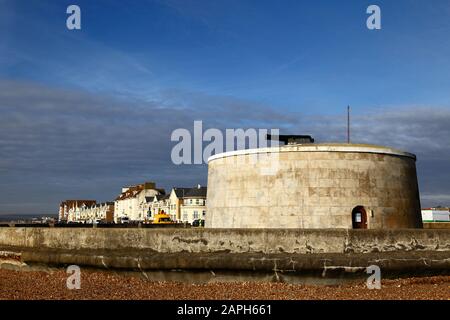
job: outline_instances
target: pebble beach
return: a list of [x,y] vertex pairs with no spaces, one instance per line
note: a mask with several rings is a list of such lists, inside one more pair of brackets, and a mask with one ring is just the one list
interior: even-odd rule
[[380,290],[369,290],[363,281],[340,285],[306,285],[271,282],[216,282],[201,284],[195,284],[167,281],[149,281],[144,279],[99,271],[87,271],[82,273],[80,290],[69,290],[66,286],[66,281],[68,276],[64,270],[59,270],[50,272],[34,271],[21,271],[0,269],[0,300],[7,300],[381,300],[450,300],[450,276],[442,276],[407,278],[392,280],[382,280],[382,286]]

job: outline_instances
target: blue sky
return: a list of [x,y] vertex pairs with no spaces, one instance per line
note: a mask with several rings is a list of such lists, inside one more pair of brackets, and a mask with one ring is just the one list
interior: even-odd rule
[[[0,213],[28,212],[34,208],[42,212],[51,211],[58,198],[86,197],[107,200],[115,196],[120,185],[153,178],[167,188],[174,184],[191,185],[206,181],[205,168],[174,168],[166,164],[170,132],[177,126],[191,126],[194,116],[212,126],[224,127],[247,126],[279,127],[295,133],[310,133],[323,140],[343,139],[344,114],[347,103],[351,105],[355,116],[367,124],[355,123],[355,140],[392,145],[419,154],[418,164],[423,203],[450,202],[449,167],[446,163],[450,160],[448,123],[450,106],[450,5],[447,0],[411,1],[246,1],[242,0],[210,1],[173,0],[90,1],[0,0],[0,79],[3,92],[0,96],[4,135],[0,142],[0,150],[9,153],[0,163],[0,190],[9,190],[8,200],[0,199]],[[66,7],[71,4],[80,5],[82,15],[82,30],[71,31],[66,28]],[[371,4],[380,5],[382,15],[382,30],[375,31],[366,29],[366,8]],[[144,150],[130,158],[111,157],[112,148],[134,153],[130,140]],[[29,204],[16,205],[17,193],[27,185],[32,191]],[[73,186],[62,191],[60,186],[69,178]],[[42,164],[49,164],[49,170],[41,170]],[[297,121],[285,121],[286,114]],[[69,153],[62,159],[54,154]],[[23,147],[30,151],[24,158]],[[87,159],[84,152],[89,152],[92,157]],[[96,166],[97,159],[105,165]]]
[[149,100],[168,89],[234,96],[284,108],[325,113],[341,112],[343,106],[349,103],[359,108],[408,104],[448,104],[448,95],[450,66],[448,60],[450,49],[448,34],[450,26],[448,1],[395,1],[377,2],[382,11],[382,31],[369,31],[365,25],[369,1],[300,1],[153,1],[133,0],[124,5],[122,1],[76,1],[82,11],[82,31],[70,31],[65,28],[65,9],[72,1],[6,1],[2,10],[2,33],[8,40],[4,42],[6,61],[2,59],[1,72],[8,78],[30,80],[61,86],[73,86],[119,94],[132,94]]

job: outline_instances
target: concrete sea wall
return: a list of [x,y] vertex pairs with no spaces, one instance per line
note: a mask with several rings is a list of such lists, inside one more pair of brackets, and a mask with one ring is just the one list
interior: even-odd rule
[[450,222],[425,222],[427,223],[423,223],[424,228],[427,229],[450,229]]
[[294,272],[344,269],[361,270],[372,264],[376,264],[385,269],[394,271],[417,270],[450,271],[450,230],[420,230],[410,229],[400,230],[292,229],[152,229],[134,229],[26,228],[0,228],[0,250],[4,256],[14,257],[23,263],[41,263],[61,265],[74,264],[96,267],[147,270],[233,270]]

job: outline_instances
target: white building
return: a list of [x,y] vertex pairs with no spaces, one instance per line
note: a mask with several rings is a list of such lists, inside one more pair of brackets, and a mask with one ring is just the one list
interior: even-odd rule
[[169,195],[159,195],[146,198],[148,211],[148,217],[151,221],[155,215],[163,211],[169,215],[173,221],[191,223],[195,220],[204,218],[206,214],[206,196],[207,188],[199,185],[192,188],[178,187],[174,187],[171,191]]
[[70,222],[76,221],[76,213],[80,207],[84,206],[86,207],[91,206],[96,204],[96,200],[66,200],[60,203],[58,220],[61,221],[72,221]]
[[450,213],[449,208],[429,208],[427,209],[423,209],[421,210],[422,216],[422,221],[425,222],[450,222]]
[[99,221],[120,223],[123,217],[127,217],[129,221],[140,221],[153,220],[153,216],[163,211],[169,215],[173,221],[180,222],[192,223],[196,220],[204,220],[206,213],[206,200],[207,188],[199,185],[193,188],[177,187],[172,188],[170,194],[166,195],[164,189],[156,188],[154,182],[148,182],[141,184],[122,188],[122,192],[115,200],[115,202],[108,202],[97,204],[95,200],[68,200],[64,201],[60,204],[59,217],[60,221],[91,223]]
[[148,204],[146,198],[149,197],[153,197],[158,195],[165,194],[164,189],[157,189],[154,182],[145,182],[147,183],[122,188],[121,194],[116,198],[115,203],[115,209],[114,220],[117,224],[123,217],[128,217],[130,221],[143,221],[147,219],[148,213]]
[[114,221],[114,202],[103,202],[105,203],[100,203],[92,206],[89,208],[85,209],[85,222],[88,223],[94,223],[98,221],[100,221],[110,223]]
[[99,221],[108,223],[113,222],[114,218],[114,202],[105,202],[103,203],[93,204],[89,206],[84,203],[80,206],[72,207],[69,211],[70,222],[95,223]]
[[153,217],[157,214],[162,212],[163,210],[166,214],[167,213],[169,212],[170,202],[170,198],[169,200],[170,195],[164,195],[160,194],[162,195],[157,195],[153,197],[147,197],[148,209],[148,219],[153,221]]
[[206,215],[206,203],[207,189],[206,187],[202,187],[199,185],[196,187],[192,188],[184,194],[181,207],[181,221],[193,224],[192,223],[196,220],[204,220]]
[[172,220],[182,222],[186,222],[182,219],[181,214],[181,208],[183,204],[183,200],[186,193],[187,194],[191,188],[179,187],[174,187],[171,191],[169,198],[169,204],[170,202],[168,214],[170,215]]
[[181,208],[184,195],[192,188],[174,187],[168,195],[161,195],[152,197],[147,200],[151,202],[149,206],[149,219],[152,219],[153,216],[163,211],[171,217],[171,220],[178,222],[182,222],[181,215]]

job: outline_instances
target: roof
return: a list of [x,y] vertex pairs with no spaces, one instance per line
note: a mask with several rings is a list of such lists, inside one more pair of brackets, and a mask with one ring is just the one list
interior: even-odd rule
[[103,203],[98,203],[92,206],[98,207],[101,207],[107,205],[114,205],[114,202],[101,202]]
[[305,144],[289,145],[274,147],[247,149],[226,152],[214,155],[208,158],[208,163],[215,160],[223,158],[248,155],[253,154],[272,154],[291,152],[324,152],[357,153],[367,153],[385,155],[398,156],[410,158],[416,161],[416,156],[410,153],[398,150],[393,148],[376,145],[365,144],[329,143],[321,143],[319,144]]
[[153,202],[153,201],[155,197],[156,196],[152,196],[150,197],[145,197],[146,202],[149,203],[149,202]]
[[62,202],[61,202],[60,206],[65,206],[63,205],[72,206],[76,206],[74,205],[80,206],[84,204],[87,205],[91,205],[96,204],[96,200],[66,200]]
[[161,194],[165,195],[166,193],[164,188],[155,188],[155,190],[156,190]]
[[174,187],[173,189],[177,197],[180,198],[184,197],[187,192],[190,192],[188,191],[192,188],[180,187]]
[[186,193],[184,197],[186,198],[197,197],[205,198],[207,194],[207,187],[195,187],[193,188],[192,188]]
[[144,189],[144,185],[142,184],[140,185],[138,185],[130,187],[126,191],[121,193],[116,199],[117,200],[123,200],[129,198],[135,197],[138,194]]
[[165,194],[165,190],[162,188],[153,188],[154,184],[150,183],[143,183],[145,184],[134,185],[136,186],[126,187],[129,189],[124,192],[123,192],[114,200],[124,200],[124,199],[136,197],[138,194],[144,190],[151,189],[153,189],[157,191],[162,194]]
[[[170,196],[171,195],[166,195],[160,194],[162,195],[157,195],[153,197],[152,196],[151,199],[152,198],[154,199],[152,200],[157,200],[157,201],[161,200],[165,200],[169,198]],[[149,197],[146,197],[146,199],[149,198]]]

